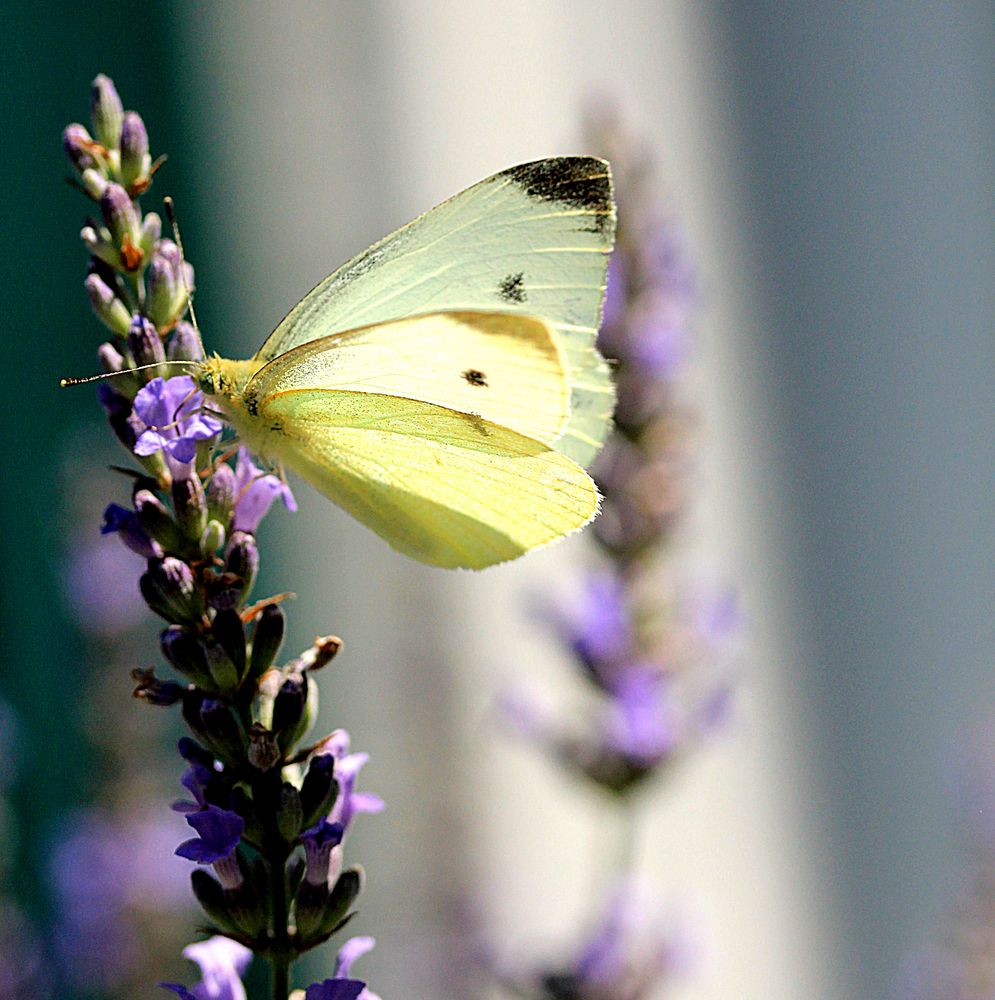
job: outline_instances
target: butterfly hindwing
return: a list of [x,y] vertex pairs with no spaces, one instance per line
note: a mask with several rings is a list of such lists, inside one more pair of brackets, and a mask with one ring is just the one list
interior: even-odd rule
[[575,462],[540,442],[480,417],[421,401],[374,393],[337,390],[296,389],[271,394],[259,403],[259,416],[280,440],[277,450],[282,461],[357,519],[385,538],[396,549],[423,562],[444,567],[480,568],[511,559],[585,525],[596,513],[598,498],[592,479]]

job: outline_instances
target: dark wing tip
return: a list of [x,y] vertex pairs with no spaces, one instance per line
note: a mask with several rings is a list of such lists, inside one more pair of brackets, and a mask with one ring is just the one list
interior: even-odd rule
[[607,161],[588,156],[569,156],[538,160],[509,168],[500,174],[519,185],[530,197],[564,204],[594,212],[610,212],[613,205],[610,167]]

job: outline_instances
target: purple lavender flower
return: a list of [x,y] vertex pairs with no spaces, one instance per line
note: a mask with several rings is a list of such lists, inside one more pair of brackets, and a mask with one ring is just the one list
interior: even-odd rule
[[338,875],[331,864],[333,849],[341,844],[344,832],[343,824],[322,819],[319,823],[305,831],[301,835],[301,842],[305,851],[306,863],[305,878],[314,885],[329,885]]
[[672,682],[654,664],[632,664],[622,670],[614,682],[613,698],[608,703],[606,715],[606,743],[608,748],[622,757],[634,768],[647,769],[658,765],[676,745],[679,738],[678,707],[674,699]]
[[148,303],[149,315],[159,329],[166,329],[172,326],[183,313],[194,288],[194,270],[190,264],[182,260],[177,245],[170,239],[161,239],[155,244],[149,266],[148,283]]
[[188,762],[188,769],[181,779],[181,784],[193,795],[195,803],[181,801],[173,804],[174,811],[182,813],[194,813],[208,806],[212,788],[223,788],[222,768],[211,755],[188,737],[184,737],[177,743],[181,757]]
[[367,989],[364,982],[348,978],[353,962],[376,946],[373,937],[354,937],[344,944],[337,955],[333,977],[307,987],[304,1000],[380,1000],[379,996]]
[[203,864],[212,864],[229,857],[239,844],[245,825],[244,820],[237,813],[209,805],[197,812],[187,814],[186,819],[189,825],[193,827],[199,836],[184,842],[174,852],[179,856]]
[[514,969],[504,972],[501,978],[510,989],[523,996],[533,996],[541,1000],[646,1000],[655,995],[660,983],[683,973],[692,962],[693,948],[687,938],[666,927],[648,899],[645,889],[630,882],[623,882],[612,889],[600,919],[573,959],[561,966],[533,971]]
[[146,610],[134,581],[136,561],[131,551],[110,538],[93,538],[77,544],[66,567],[66,586],[67,598],[75,613],[75,617],[80,626],[90,633],[113,638],[138,626],[144,619]]
[[276,499],[281,497],[288,511],[294,512],[298,509],[289,486],[276,475],[265,473],[253,463],[251,456],[245,448],[239,448],[235,474],[236,480],[236,497],[233,520],[235,530],[255,533],[260,522]]
[[252,952],[241,944],[222,936],[215,936],[204,941],[189,945],[182,952],[183,956],[197,964],[201,973],[201,981],[188,990],[180,984],[170,983],[160,983],[162,987],[175,993],[183,1000],[246,1000],[246,994],[241,979],[252,957]]
[[156,377],[139,391],[134,399],[134,411],[144,426],[133,449],[138,456],[147,456],[162,450],[170,460],[174,474],[189,475],[189,464],[195,459],[197,443],[219,435],[223,428],[219,420],[199,412],[202,399],[191,376],[178,376],[166,380]]
[[145,810],[113,813],[91,808],[70,818],[59,832],[50,854],[48,877],[58,904],[54,936],[56,954],[65,983],[84,991],[110,990],[138,973],[147,956],[148,941],[144,934],[150,917],[160,920],[171,911],[178,916],[190,906],[186,864],[170,855],[177,838],[177,818],[169,814],[147,815]]
[[578,995],[593,1000],[641,1000],[667,975],[681,969],[687,964],[687,946],[664,929],[660,920],[653,915],[644,893],[630,882],[616,888],[610,896],[607,908],[594,932],[577,956],[572,973],[580,987]]
[[564,605],[554,614],[554,620],[563,639],[600,684],[606,684],[611,676],[611,668],[630,654],[634,643],[634,635],[625,600],[625,587],[622,580],[613,575],[604,572],[587,576],[578,599]]
[[101,534],[105,535],[117,533],[126,547],[146,559],[162,558],[164,553],[160,545],[148,535],[142,526],[136,512],[112,502],[104,511],[104,523],[101,528]]
[[329,754],[335,758],[335,774],[339,789],[335,805],[327,818],[329,822],[341,824],[343,831],[347,831],[354,816],[361,813],[378,813],[384,809],[386,803],[378,796],[369,792],[356,792],[355,787],[359,772],[369,758],[368,753],[349,753],[350,739],[346,730],[336,730],[318,745],[314,755]]

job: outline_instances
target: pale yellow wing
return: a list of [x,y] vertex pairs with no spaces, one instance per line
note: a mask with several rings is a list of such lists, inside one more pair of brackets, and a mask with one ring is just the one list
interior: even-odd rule
[[296,389],[332,389],[401,396],[480,416],[551,446],[561,435],[569,415],[569,392],[562,354],[550,326],[538,318],[505,313],[452,312],[417,316],[336,334],[293,348],[261,368],[246,385],[243,398],[250,407],[269,396]]
[[338,390],[291,390],[261,399],[257,418],[268,427],[266,450],[407,556],[432,565],[478,569],[513,558],[584,526],[596,513],[598,497],[593,481],[577,463],[539,442],[482,418],[420,401],[384,395]]
[[287,315],[254,358],[267,362],[297,346],[345,330],[424,313],[454,310],[501,310],[540,317],[553,328],[563,352],[570,391],[570,414],[557,448],[583,465],[590,463],[608,432],[615,395],[606,365],[594,348],[604,290],[607,255],[613,246],[615,217],[608,163],[589,157],[563,157],[536,161],[505,170],[460,193],[358,255],[319,284]]

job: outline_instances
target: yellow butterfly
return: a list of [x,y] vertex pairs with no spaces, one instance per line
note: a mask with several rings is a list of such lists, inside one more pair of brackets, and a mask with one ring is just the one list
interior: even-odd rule
[[586,470],[609,430],[615,395],[607,367],[595,348],[615,219],[609,164],[591,157],[561,157],[511,167],[458,194],[377,243],[322,281],[293,308],[251,360],[207,359],[195,372],[200,389],[218,406],[246,446],[267,461],[293,470],[403,553],[435,566],[481,568],[515,557],[582,527],[595,515],[600,498]]

